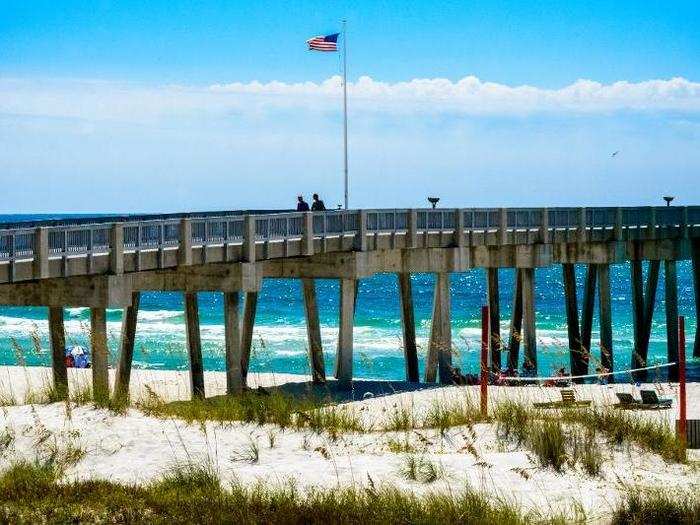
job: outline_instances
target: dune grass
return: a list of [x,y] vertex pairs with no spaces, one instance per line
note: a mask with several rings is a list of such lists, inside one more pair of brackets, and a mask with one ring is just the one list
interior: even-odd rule
[[176,465],[158,480],[144,486],[126,485],[105,481],[59,481],[56,471],[34,463],[18,463],[0,476],[0,521],[11,522],[71,523],[84,522],[173,523],[205,523],[268,524],[337,523],[360,524],[389,523],[405,524],[458,523],[497,523],[501,524],[550,523],[570,523],[570,517],[559,516],[547,517],[535,512],[527,512],[504,500],[485,496],[470,489],[456,490],[449,493],[435,493],[419,496],[390,487],[340,488],[302,492],[291,484],[275,487],[260,485],[223,487],[213,467],[188,464]]
[[439,479],[446,477],[446,471],[441,465],[424,456],[411,454],[407,454],[403,459],[400,469],[400,473],[406,480],[417,481],[422,483],[429,484]]
[[553,427],[546,422],[556,422],[585,429],[588,437],[583,440],[575,437],[580,452],[587,454],[581,458],[588,464],[586,470],[597,470],[596,464],[600,459],[595,451],[591,449],[595,440],[595,434],[600,433],[614,444],[633,443],[644,449],[658,454],[667,461],[685,462],[686,458],[682,444],[671,427],[663,421],[648,419],[634,413],[613,408],[597,407],[574,409],[541,411],[512,401],[506,401],[499,404],[494,411],[498,434],[501,438],[514,441],[518,444],[528,441],[532,436],[531,429],[537,428],[537,432],[543,432],[546,428],[551,434]]
[[619,444],[626,442],[632,442],[644,449],[657,453],[667,461],[682,462],[686,461],[685,451],[682,443],[672,428],[666,422],[642,417],[629,411],[603,407],[593,407],[585,410],[569,410],[561,411],[557,416],[563,421],[569,423],[577,423],[588,429],[601,432],[614,443]]
[[359,416],[350,405],[333,405],[329,399],[316,396],[293,396],[277,392],[266,393],[262,394],[255,391],[247,391],[235,396],[222,396],[184,401],[165,402],[153,393],[146,400],[139,402],[136,406],[145,413],[156,417],[177,418],[190,422],[213,421],[225,422],[238,421],[262,425],[273,424],[283,428],[310,429],[316,432],[328,432],[333,438],[344,432],[361,432],[366,430]]
[[626,497],[619,503],[612,516],[611,525],[628,525],[666,524],[691,525],[700,523],[700,495],[697,490],[676,491],[672,492],[655,489],[641,489],[632,487],[628,489]]
[[438,429],[441,434],[445,433],[447,429],[457,426],[468,425],[484,420],[481,414],[479,407],[469,398],[457,398],[449,400],[435,400],[430,407],[422,424],[422,428],[433,428]]

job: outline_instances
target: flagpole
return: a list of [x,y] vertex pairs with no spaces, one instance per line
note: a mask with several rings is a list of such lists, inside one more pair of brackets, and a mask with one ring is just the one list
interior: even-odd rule
[[344,208],[348,209],[349,204],[348,185],[348,152],[347,129],[347,48],[346,25],[346,21],[344,18],[342,21],[343,45],[343,113],[344,117],[343,128],[344,150]]

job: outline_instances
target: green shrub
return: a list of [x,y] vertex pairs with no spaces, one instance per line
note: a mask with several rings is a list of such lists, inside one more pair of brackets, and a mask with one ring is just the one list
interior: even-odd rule
[[659,489],[642,489],[628,488],[622,501],[615,508],[612,519],[612,525],[676,524],[683,525],[694,525],[700,523],[700,495],[697,490],[666,492]]
[[528,446],[536,455],[540,463],[544,467],[552,466],[557,472],[562,470],[567,458],[566,450],[567,446],[567,440],[561,423],[557,420],[545,420],[533,425],[528,434],[527,441]]

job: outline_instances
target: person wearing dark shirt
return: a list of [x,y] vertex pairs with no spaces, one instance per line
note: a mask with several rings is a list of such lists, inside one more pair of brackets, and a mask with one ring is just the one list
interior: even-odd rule
[[305,202],[302,195],[298,195],[297,211],[309,211],[309,207],[308,203]]
[[318,194],[314,193],[313,196],[313,201],[311,209],[313,211],[325,211],[326,209],[323,201],[319,199],[319,198]]

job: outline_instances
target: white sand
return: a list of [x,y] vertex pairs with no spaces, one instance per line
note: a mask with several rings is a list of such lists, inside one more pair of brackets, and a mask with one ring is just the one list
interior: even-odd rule
[[[291,478],[300,486],[332,487],[336,485],[385,483],[415,491],[456,490],[467,483],[488,493],[499,494],[527,507],[571,509],[573,500],[581,504],[593,520],[605,515],[616,501],[624,483],[668,488],[680,487],[700,491],[700,470],[694,465],[667,464],[659,457],[632,447],[617,447],[604,443],[605,461],[600,477],[590,478],[578,468],[566,467],[563,474],[539,467],[529,451],[501,445],[495,436],[491,424],[451,428],[443,437],[436,431],[348,433],[334,441],[330,436],[286,430],[270,425],[261,426],[237,423],[187,424],[181,421],[150,418],[133,409],[123,416],[87,406],[66,407],[62,402],[49,405],[6,406],[0,413],[0,435],[7,430],[15,435],[11,447],[0,455],[0,468],[19,456],[30,458],[56,444],[77,443],[87,454],[67,475],[77,478],[97,477],[126,482],[144,482],[158,476],[176,461],[211,461],[224,481],[238,480],[247,484],[257,481],[287,483]],[[394,406],[412,406],[417,414],[424,413],[435,399],[461,399],[468,395],[478,400],[478,387],[444,387],[376,397],[346,404],[346,410],[357,410],[367,425],[381,426]],[[133,371],[131,398],[138,399],[150,388],[169,400],[189,397],[189,379],[186,371]],[[388,442],[408,440],[422,450],[421,454],[442,466],[448,476],[429,485],[404,479],[400,472],[406,456],[389,452]],[[50,378],[50,370],[41,368],[0,367],[0,397],[10,394],[21,403],[30,389],[38,389]],[[533,387],[491,387],[491,402],[513,397],[526,402],[558,398],[558,389]],[[576,386],[577,396],[602,404],[613,404],[615,391],[635,391],[634,385],[586,386]],[[253,374],[248,382],[254,386],[306,381],[305,376]],[[688,384],[688,418],[700,418],[700,384]],[[207,396],[225,393],[224,373],[206,372]],[[674,409],[642,413],[646,417],[675,419],[678,405],[674,398]],[[89,371],[70,370],[73,386],[89,382]],[[677,385],[648,385],[664,396],[676,398]],[[253,464],[241,459],[254,442],[259,448],[259,461]],[[700,460],[696,450],[691,456],[694,461]],[[270,447],[270,436],[274,436],[274,446]]]

